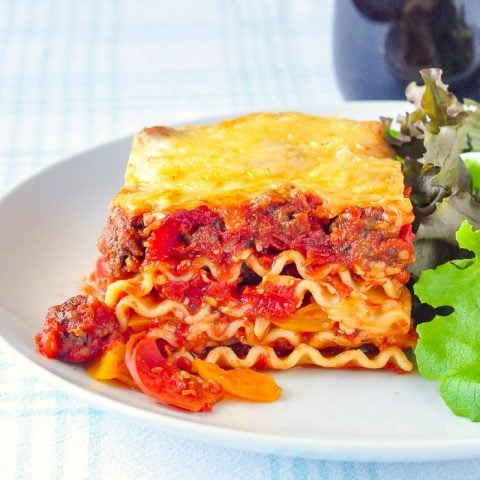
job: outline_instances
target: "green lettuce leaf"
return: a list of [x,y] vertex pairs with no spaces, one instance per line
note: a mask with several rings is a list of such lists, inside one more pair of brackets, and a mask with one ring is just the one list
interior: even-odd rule
[[474,421],[480,421],[480,234],[480,230],[474,231],[469,221],[463,221],[456,237],[459,247],[473,253],[473,257],[450,261],[432,270],[423,271],[414,287],[414,291],[421,301],[444,311],[447,306],[450,313],[443,316],[438,314],[430,321],[417,326],[419,338],[415,351],[416,359],[420,373],[429,380],[438,380],[440,384],[440,394],[445,402],[455,414],[467,417]]
[[468,153],[464,160],[464,162],[472,178],[473,188],[474,194],[478,197],[480,193],[480,165],[479,161],[480,157],[479,152],[476,152],[479,158],[472,158],[468,157]]

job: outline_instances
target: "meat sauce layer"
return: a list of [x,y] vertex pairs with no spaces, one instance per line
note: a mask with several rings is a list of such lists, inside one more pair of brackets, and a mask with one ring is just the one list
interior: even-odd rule
[[[386,274],[403,285],[409,280],[409,274],[406,268],[413,260],[412,231],[410,225],[397,226],[395,214],[380,207],[350,207],[333,219],[327,218],[321,199],[313,195],[288,190],[281,194],[273,192],[246,204],[213,209],[205,205],[189,210],[178,210],[168,215],[152,229],[147,238],[143,237],[144,226],[142,219],[129,217],[118,207],[114,209],[100,238],[99,247],[102,254],[97,277],[106,284],[120,278],[127,278],[140,266],[146,267],[161,263],[178,276],[196,271],[188,281],[169,281],[155,287],[159,297],[177,301],[187,306],[194,313],[208,296],[220,304],[233,299],[240,305],[249,305],[247,316],[285,319],[296,310],[298,299],[294,296],[295,285],[264,282],[244,263],[238,282],[227,283],[229,269],[236,258],[246,250],[251,250],[262,265],[267,269],[279,253],[286,250],[296,250],[306,257],[306,270],[311,275],[326,265],[337,264],[366,277]],[[207,259],[222,273],[214,279],[208,268],[198,269],[194,262],[200,258]],[[289,264],[282,273],[299,278],[294,265]],[[331,278],[341,293],[346,287],[337,279]]]

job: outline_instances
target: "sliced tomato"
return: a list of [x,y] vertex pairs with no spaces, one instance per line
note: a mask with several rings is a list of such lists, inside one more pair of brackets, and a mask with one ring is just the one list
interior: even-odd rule
[[206,381],[199,377],[179,368],[164,357],[158,347],[155,338],[148,337],[145,331],[131,336],[127,343],[125,358],[126,365],[136,384],[141,391],[161,403],[166,404],[190,411],[210,411],[213,405],[223,397],[223,387],[215,381]]

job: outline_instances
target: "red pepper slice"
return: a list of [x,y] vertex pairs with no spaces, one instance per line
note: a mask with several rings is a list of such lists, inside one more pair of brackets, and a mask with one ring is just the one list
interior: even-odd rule
[[167,361],[158,348],[155,338],[148,337],[144,331],[130,337],[127,343],[125,358],[126,365],[136,384],[140,390],[160,403],[166,404],[190,411],[211,411],[213,405],[223,397],[223,387],[215,381],[205,381],[199,377],[190,373]]

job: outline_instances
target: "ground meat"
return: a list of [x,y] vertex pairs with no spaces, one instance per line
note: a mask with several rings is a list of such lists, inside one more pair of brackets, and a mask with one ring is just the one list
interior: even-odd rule
[[313,213],[321,204],[320,200],[312,196],[300,193],[280,195],[274,193],[270,195],[264,195],[251,203],[245,214],[249,228],[254,239],[257,249],[266,249],[270,247],[281,250],[292,248],[294,243],[301,235],[308,234],[313,230],[324,230],[320,220]]
[[56,358],[69,362],[85,362],[98,357],[102,352],[110,347],[113,341],[121,337],[118,322],[113,311],[102,302],[90,295],[78,295],[69,299],[62,304],[51,307],[48,311],[42,330],[35,337],[36,344],[40,353],[49,358]]
[[144,257],[143,234],[144,225],[142,217],[137,216],[131,217],[121,208],[115,206],[112,210],[105,226],[98,240],[98,247],[103,256],[103,265],[105,276],[111,279],[117,279],[126,277],[130,273],[138,271]]
[[408,231],[402,235],[393,213],[378,207],[370,207],[363,209],[356,207],[349,207],[332,222],[330,235],[330,239],[337,252],[341,253],[348,267],[354,271],[358,266],[361,270],[375,273],[379,268],[382,272],[389,267],[404,270],[413,260],[413,248]]

